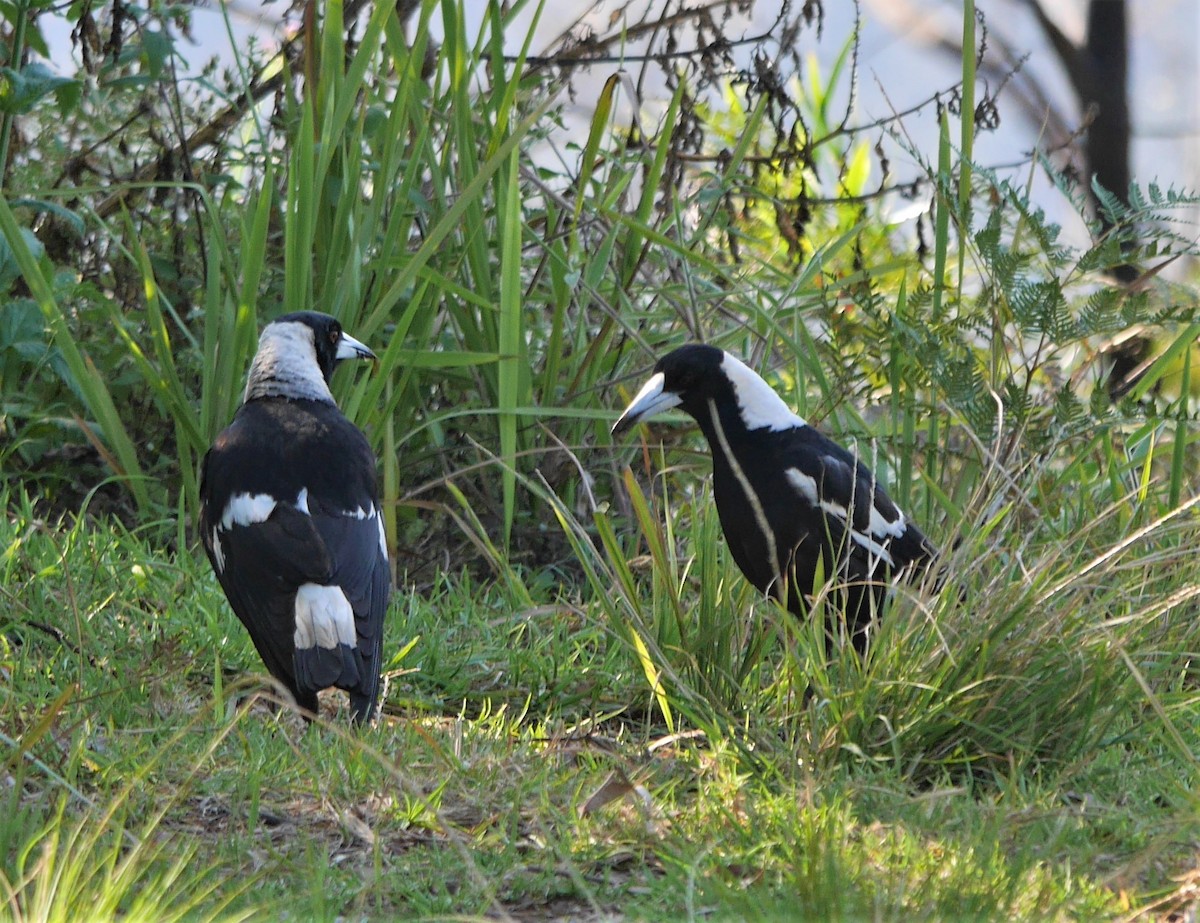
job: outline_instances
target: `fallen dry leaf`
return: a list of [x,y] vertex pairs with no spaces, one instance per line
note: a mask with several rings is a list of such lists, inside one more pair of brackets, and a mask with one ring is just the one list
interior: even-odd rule
[[635,786],[621,768],[615,768],[599,787],[578,809],[579,816],[583,817],[594,813],[605,806],[626,796],[635,790]]

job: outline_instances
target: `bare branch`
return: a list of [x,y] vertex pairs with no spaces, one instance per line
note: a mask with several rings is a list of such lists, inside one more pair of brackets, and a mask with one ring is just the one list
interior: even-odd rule
[[[284,69],[276,69],[271,77],[262,78],[270,64],[264,66],[251,82],[248,88],[207,122],[174,147],[162,150],[159,155],[137,169],[130,175],[110,181],[110,185],[118,185],[124,188],[109,195],[97,205],[96,214],[102,221],[129,204],[130,198],[144,194],[144,184],[151,183],[157,176],[162,163],[181,162],[192,152],[217,143],[259,102],[278,89],[282,84]],[[302,28],[283,43],[279,53],[293,63],[303,49],[307,31]],[[349,25],[366,5],[366,0],[347,0],[344,7],[344,23]]]

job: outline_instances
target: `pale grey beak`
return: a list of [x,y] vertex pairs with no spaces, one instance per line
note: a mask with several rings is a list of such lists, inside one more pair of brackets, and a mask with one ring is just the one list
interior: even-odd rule
[[614,436],[626,431],[641,420],[677,406],[682,402],[681,395],[664,389],[664,376],[662,372],[657,372],[649,378],[613,426],[611,431]]
[[370,360],[374,361],[378,358],[373,351],[364,344],[343,332],[339,340],[335,357],[339,361],[353,359]]

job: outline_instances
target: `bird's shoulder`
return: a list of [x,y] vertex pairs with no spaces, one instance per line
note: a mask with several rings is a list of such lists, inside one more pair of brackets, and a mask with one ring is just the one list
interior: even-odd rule
[[220,511],[235,495],[265,495],[293,504],[302,490],[307,491],[311,506],[343,510],[368,509],[377,502],[375,459],[365,435],[334,405],[321,401],[265,399],[247,402],[214,441],[202,464],[202,500]]
[[323,401],[272,398],[254,400],[242,405],[231,423],[214,441],[213,451],[299,452],[308,451],[314,443],[332,442],[347,448],[367,448],[365,436],[341,411],[336,405]]
[[835,505],[845,510],[856,508],[863,511],[854,515],[857,520],[873,507],[877,517],[889,524],[902,520],[902,513],[879,483],[874,471],[856,454],[808,424],[777,434],[777,463],[794,489],[811,502],[818,504]]
[[847,490],[852,488],[856,480],[863,477],[869,478],[870,474],[853,453],[811,425],[806,424],[770,434],[777,466],[786,469],[793,468],[826,484],[830,490],[844,485]]

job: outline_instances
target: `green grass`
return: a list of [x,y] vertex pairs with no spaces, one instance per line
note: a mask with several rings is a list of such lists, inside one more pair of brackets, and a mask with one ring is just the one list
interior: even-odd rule
[[[1085,594],[1105,615],[1068,620],[1075,603],[1050,606],[1061,618],[1040,624],[1023,606],[1024,589],[1001,591],[1009,574],[969,576],[961,603],[896,603],[865,667],[844,650],[815,670],[805,633],[780,620],[763,657],[774,667],[743,678],[741,703],[711,699],[705,733],[688,718],[696,673],[681,665],[671,679],[678,735],[669,735],[630,647],[614,634],[603,604],[552,584],[535,584],[533,604],[464,574],[447,576],[425,596],[400,594],[389,618],[385,649],[394,653],[383,719],[369,731],[354,733],[335,694],[324,699],[325,721],[307,730],[292,716],[268,709],[254,652],[202,561],[158,552],[119,527],[38,521],[31,504],[12,496],[0,537],[6,603],[2,652],[6,822],[0,825],[0,873],[9,913],[16,919],[233,919],[288,912],[303,919],[481,916],[551,919],[607,914],[630,918],[1115,919],[1173,893],[1193,866],[1196,694],[1187,659],[1166,652],[1198,649],[1194,619],[1153,612],[1154,579],[1128,563],[1118,573],[1137,576],[1144,593],[1127,616],[1104,579],[1057,595]],[[774,624],[775,609],[749,598],[720,553],[708,573],[685,581],[684,594],[719,593],[737,611]],[[804,669],[814,688],[806,702],[780,679]],[[1080,699],[1085,674],[1103,681],[1095,700]],[[667,670],[687,646],[660,641]],[[1010,606],[1017,613],[1009,624],[979,625]]]

